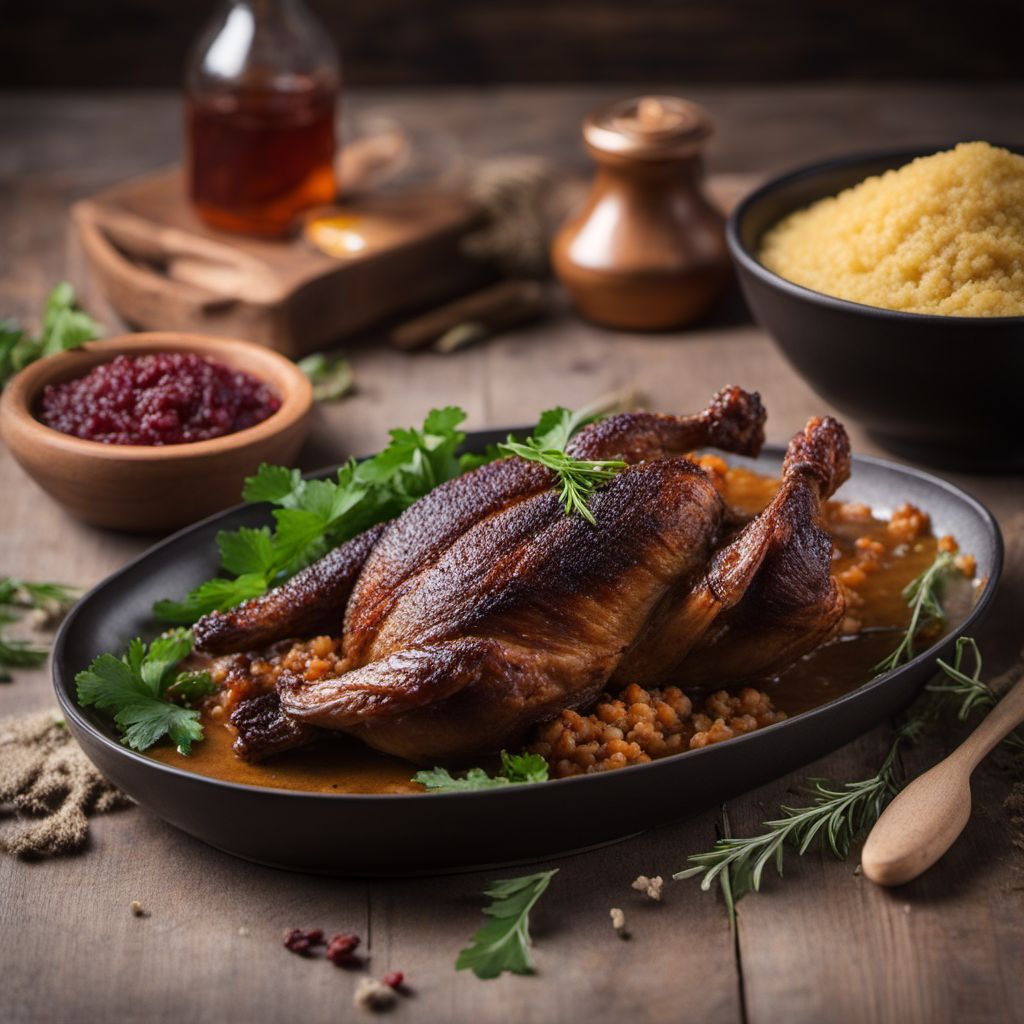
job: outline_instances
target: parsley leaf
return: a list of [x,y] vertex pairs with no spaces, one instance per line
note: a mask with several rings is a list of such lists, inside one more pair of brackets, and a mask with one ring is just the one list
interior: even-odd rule
[[496,881],[484,893],[493,900],[483,913],[492,919],[474,934],[470,945],[461,951],[456,962],[456,970],[470,969],[481,979],[497,978],[503,971],[519,974],[533,973],[533,966],[530,956],[529,913],[545,890],[558,869],[536,874]]
[[131,641],[122,659],[106,653],[98,656],[87,669],[77,674],[75,679],[79,703],[85,706],[92,705],[112,715],[126,745],[138,751],[146,750],[167,735],[182,755],[190,754],[192,743],[202,739],[203,733],[199,711],[174,702],[171,698],[189,703],[216,690],[207,672],[175,671],[178,665],[192,650],[192,636],[187,630],[173,630],[152,642],[147,648],[139,638]]
[[373,526],[393,518],[439,484],[461,473],[455,453],[466,437],[459,427],[466,414],[455,406],[429,412],[421,428],[393,429],[390,444],[377,455],[361,463],[352,460],[341,468],[334,479],[305,480],[297,470],[265,465],[247,480],[243,495],[247,501],[266,501],[274,504],[274,527],[222,532],[217,537],[222,569],[235,578],[217,578],[201,584],[180,601],[158,601],[153,610],[163,620],[187,626],[211,611],[224,611],[265,592],[322,556],[328,550]]
[[304,488],[305,483],[299,470],[270,465],[263,463],[255,475],[246,479],[243,491],[243,499],[248,502],[268,502],[287,507],[294,507],[298,496]]
[[447,769],[437,767],[417,772],[412,781],[418,782],[431,792],[467,791],[502,787],[507,785],[543,782],[548,780],[548,765],[544,758],[536,754],[512,755],[503,750],[501,754],[502,770],[492,778],[483,768],[472,768],[459,778],[453,777]]
[[153,607],[157,616],[167,622],[188,626],[210,612],[228,610],[276,586],[333,548],[373,526],[394,518],[438,485],[484,463],[508,454],[508,445],[527,444],[527,457],[558,462],[567,511],[577,510],[592,521],[586,501],[595,486],[615,473],[618,463],[580,463],[560,451],[580,428],[608,412],[608,406],[597,405],[575,412],[560,407],[543,412],[536,430],[522,443],[510,437],[505,446],[490,446],[485,456],[455,455],[466,436],[460,428],[467,414],[455,405],[429,411],[421,427],[392,429],[389,444],[375,456],[357,464],[353,459],[339,470],[334,480],[304,480],[298,470],[264,464],[246,481],[243,497],[248,502],[268,502],[274,505],[274,527],[223,532],[217,536],[222,570],[233,578],[219,577],[202,583],[180,601],[162,600]]
[[61,282],[49,294],[44,308],[41,332],[38,337],[28,334],[11,321],[0,322],[0,390],[18,372],[31,362],[80,345],[101,335],[102,328],[85,313],[75,307],[75,292],[69,283]]

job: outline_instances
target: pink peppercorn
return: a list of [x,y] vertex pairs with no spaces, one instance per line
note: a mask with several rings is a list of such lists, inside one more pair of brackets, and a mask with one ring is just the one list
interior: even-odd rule
[[285,931],[283,943],[286,948],[295,953],[302,955],[308,954],[313,946],[323,944],[324,939],[322,929],[305,930],[296,928]]
[[334,936],[327,945],[326,957],[337,966],[349,967],[358,965],[361,961],[354,953],[360,943],[359,937],[352,933],[339,933]]
[[404,982],[404,974],[400,971],[393,971],[384,975],[381,980],[383,984],[395,989],[400,988]]

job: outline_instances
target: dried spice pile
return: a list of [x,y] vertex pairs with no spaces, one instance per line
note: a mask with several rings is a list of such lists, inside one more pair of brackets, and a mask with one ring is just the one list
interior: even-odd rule
[[130,805],[130,800],[100,775],[54,712],[46,711],[0,719],[0,851],[24,857],[46,857],[78,851],[85,845],[88,835],[88,816]]

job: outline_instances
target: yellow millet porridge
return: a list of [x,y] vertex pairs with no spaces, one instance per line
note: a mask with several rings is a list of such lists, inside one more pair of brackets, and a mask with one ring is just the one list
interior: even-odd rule
[[984,142],[972,142],[926,157],[922,157],[789,215],[766,233],[759,256],[764,265],[786,279],[819,292],[876,307],[920,313],[971,317],[1024,315],[1024,158]]

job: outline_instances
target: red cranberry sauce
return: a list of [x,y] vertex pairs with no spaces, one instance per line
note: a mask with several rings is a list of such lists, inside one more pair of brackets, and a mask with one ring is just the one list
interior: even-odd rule
[[46,388],[42,397],[40,419],[51,428],[87,440],[109,444],[161,446],[195,442],[234,433],[261,422],[279,409],[282,402],[266,384],[246,372],[232,369],[219,362],[190,353],[171,352],[134,356],[119,355],[112,361],[95,367],[84,377]]

